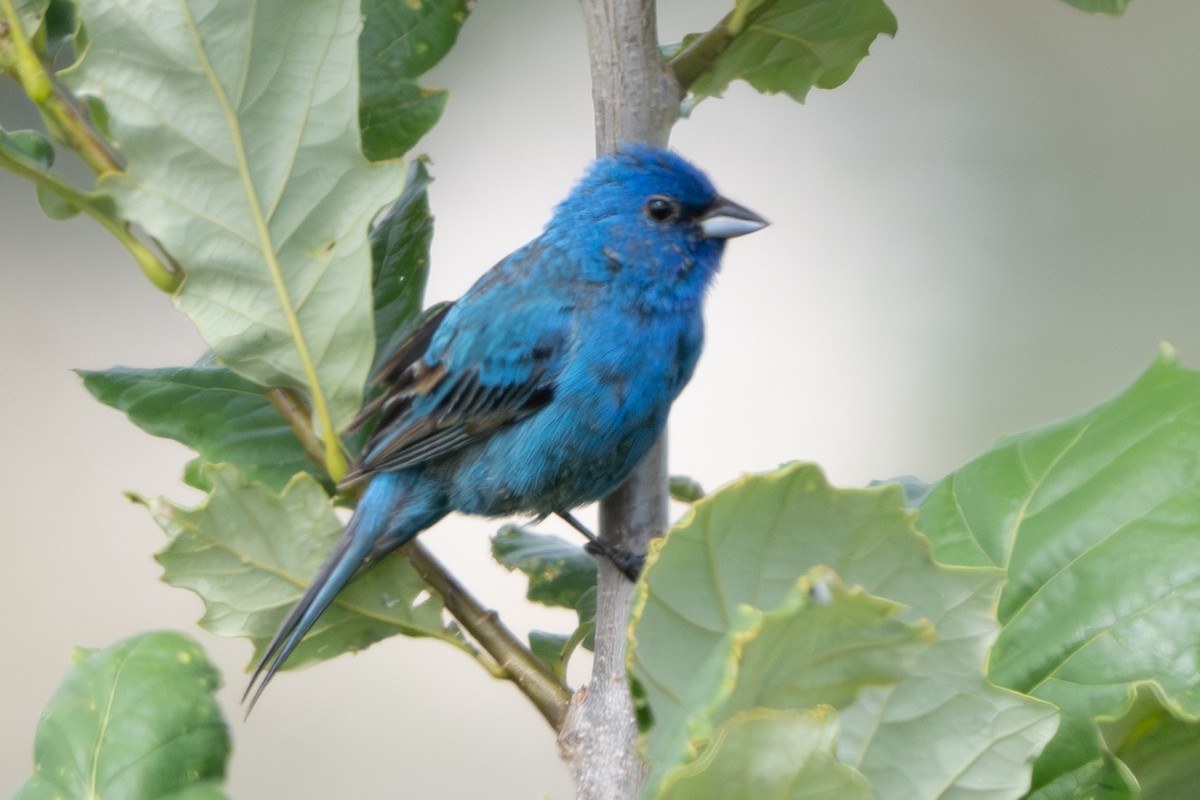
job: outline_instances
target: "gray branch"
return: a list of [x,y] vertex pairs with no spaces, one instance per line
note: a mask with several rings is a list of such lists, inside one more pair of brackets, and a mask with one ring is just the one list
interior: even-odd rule
[[[637,729],[625,668],[628,619],[633,586],[619,569],[602,559],[599,564],[594,666],[590,683],[574,695],[559,735],[559,746],[576,782],[578,800],[634,800],[639,795],[646,771],[637,751]],[[672,72],[658,56],[654,0],[581,0],[588,34],[595,115],[597,152],[609,152],[622,142],[641,141],[665,145],[678,114],[682,91]],[[665,435],[650,451],[624,485],[602,501],[600,537],[608,544],[635,553],[644,553],[648,542],[666,529],[668,491]]]

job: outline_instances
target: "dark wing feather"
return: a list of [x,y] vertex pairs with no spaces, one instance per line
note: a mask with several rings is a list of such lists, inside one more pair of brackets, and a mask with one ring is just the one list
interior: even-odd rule
[[377,472],[406,468],[445,456],[545,406],[553,398],[554,384],[565,353],[570,322],[570,308],[530,308],[530,326],[509,337],[506,330],[475,329],[459,337],[457,330],[439,331],[449,308],[431,317],[380,370],[379,377],[388,382],[388,388],[356,417],[357,424],[379,411],[379,417],[359,459],[342,483],[349,486]]
[[412,381],[411,377],[404,374],[416,365],[429,346],[438,328],[454,303],[443,303],[432,308],[409,337],[405,339],[373,375],[373,383],[388,384],[387,388],[364,406],[348,426],[349,431],[357,430],[378,411],[405,391]]

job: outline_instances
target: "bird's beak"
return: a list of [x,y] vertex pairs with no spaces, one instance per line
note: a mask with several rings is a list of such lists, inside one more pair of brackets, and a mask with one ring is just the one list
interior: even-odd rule
[[768,221],[746,208],[724,198],[718,196],[709,208],[698,219],[704,238],[728,239],[754,232],[768,225]]

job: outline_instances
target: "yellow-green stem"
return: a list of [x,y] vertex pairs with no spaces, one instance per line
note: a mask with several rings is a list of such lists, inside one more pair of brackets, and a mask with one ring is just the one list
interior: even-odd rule
[[31,99],[40,106],[53,94],[53,85],[45,71],[24,30],[19,17],[11,0],[0,0],[0,11],[7,22],[8,34],[12,41],[15,57],[13,65],[18,79]]
[[25,92],[37,107],[48,130],[56,138],[68,145],[99,175],[122,170],[119,161],[107,144],[100,138],[83,117],[76,104],[48,73],[33,47],[15,10],[12,0],[0,0],[0,14],[7,23],[8,37],[11,43],[12,57],[10,66]]
[[116,238],[130,253],[147,278],[158,288],[169,293],[175,291],[182,281],[182,273],[169,268],[144,244],[131,234],[123,221],[114,217],[91,196],[76,189],[55,176],[42,170],[25,160],[0,149],[0,166],[58,195],[64,200],[98,222]]

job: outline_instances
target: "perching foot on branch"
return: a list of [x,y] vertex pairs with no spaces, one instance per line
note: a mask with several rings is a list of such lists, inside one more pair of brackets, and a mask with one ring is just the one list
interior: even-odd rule
[[645,562],[645,555],[630,552],[624,549],[610,545],[599,538],[568,512],[558,512],[557,515],[583,535],[588,541],[584,548],[590,554],[606,558],[632,581],[636,582]]

